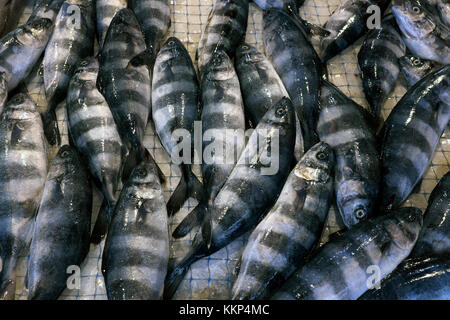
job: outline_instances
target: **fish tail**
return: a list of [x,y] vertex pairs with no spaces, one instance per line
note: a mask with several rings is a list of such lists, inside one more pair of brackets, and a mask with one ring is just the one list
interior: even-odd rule
[[104,199],[99,211],[90,239],[90,242],[94,244],[99,244],[103,239],[107,233],[110,221],[111,221],[112,213],[115,207],[108,205],[108,200]]
[[174,231],[172,235],[176,240],[185,236],[195,227],[201,225],[202,220],[203,221],[206,209],[206,205],[202,202],[201,202],[184,218]]
[[52,145],[61,145],[61,139],[57,120],[56,111],[56,107],[51,106],[53,107],[50,108],[41,116],[42,118],[44,129],[44,133],[46,137],[48,142]]
[[4,262],[2,270],[0,280],[1,278],[0,291],[0,300],[15,300],[16,284],[16,275],[15,270],[16,260],[6,256],[6,259],[3,259]]
[[202,197],[203,193],[203,187],[197,177],[193,174],[188,165],[181,165],[182,173],[180,181],[177,187],[168,202],[167,206],[169,217],[177,212],[178,212],[184,203],[188,198],[192,197],[200,201]]

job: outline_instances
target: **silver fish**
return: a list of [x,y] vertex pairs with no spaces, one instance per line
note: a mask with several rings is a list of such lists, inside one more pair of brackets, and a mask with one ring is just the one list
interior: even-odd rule
[[96,6],[97,36],[100,48],[102,48],[106,37],[107,31],[114,16],[118,11],[127,7],[128,0],[96,0]]
[[425,60],[415,56],[407,55],[409,56],[404,56],[399,59],[399,63],[401,68],[401,70],[409,88],[414,85],[423,78],[430,73],[435,66],[434,62],[429,60]]

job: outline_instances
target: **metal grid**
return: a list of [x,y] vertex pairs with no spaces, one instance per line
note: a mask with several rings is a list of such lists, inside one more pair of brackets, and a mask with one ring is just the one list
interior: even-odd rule
[[[241,237],[222,250],[193,264],[173,299],[229,299],[233,282],[236,277],[235,268],[247,240],[248,234]],[[168,36],[177,36],[185,45],[193,59],[206,20],[215,0],[170,0],[172,23]],[[363,93],[357,62],[357,54],[363,39],[360,40],[328,63],[329,77],[344,93],[364,107],[368,106]],[[90,252],[81,267],[81,288],[77,290],[65,290],[59,299],[102,300],[106,299],[105,287],[100,268],[104,241],[99,245],[91,245]],[[404,206],[414,205],[422,209],[426,208],[429,194],[441,177],[449,170],[450,156],[450,133],[447,129],[440,142],[430,167],[425,173],[420,192],[410,196]],[[179,181],[180,173],[179,168],[171,164],[168,156],[161,146],[154,132],[151,122],[146,130],[145,143],[168,179],[164,187],[164,196],[167,201]],[[303,17],[313,23],[323,25],[332,13],[343,0],[307,0],[300,11]],[[262,36],[262,11],[251,2],[246,41],[264,52]],[[37,66],[26,86],[29,93],[43,111],[46,106],[41,69]],[[386,102],[382,112],[384,119],[406,91],[404,79],[400,76],[394,91]],[[20,259],[17,274],[16,299],[26,299],[27,292],[23,285],[28,259],[27,255]],[[191,234],[180,240],[171,240],[171,257],[182,256],[189,246],[194,235]],[[342,229],[337,221],[335,212],[332,208],[320,243],[326,242],[329,234]],[[195,207],[196,201],[190,198],[179,213],[169,220],[171,233],[187,213]],[[59,122],[63,143],[68,143],[65,111],[62,107],[58,113]],[[99,192],[95,192],[93,221],[94,221],[102,198]],[[20,22],[25,21],[31,12],[33,0],[26,0],[28,6]],[[51,159],[57,150],[51,149]],[[317,48],[318,40],[314,38],[313,43]],[[200,172],[197,166],[193,171]]]

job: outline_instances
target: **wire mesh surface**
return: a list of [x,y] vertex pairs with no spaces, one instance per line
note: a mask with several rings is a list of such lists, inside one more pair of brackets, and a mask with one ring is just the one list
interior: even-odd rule
[[[244,248],[248,234],[242,236],[226,247],[212,255],[194,263],[191,267],[174,297],[176,299],[229,299],[233,282],[236,277],[236,265]],[[183,42],[193,59],[203,28],[215,0],[170,0],[172,24],[167,37],[176,36]],[[362,91],[362,85],[357,62],[357,54],[363,39],[359,39],[355,44],[333,59],[328,63],[329,79],[351,98],[364,107],[368,106]],[[76,290],[65,290],[59,299],[92,299],[101,300],[106,299],[105,286],[101,272],[101,257],[104,241],[99,245],[91,245],[88,256],[81,266],[81,288]],[[431,165],[426,172],[419,192],[410,196],[404,206],[414,205],[424,211],[430,193],[440,178],[449,170],[450,156],[450,145],[449,130],[447,129],[439,144]],[[164,188],[166,202],[178,183],[180,176],[179,168],[171,164],[168,155],[163,149],[155,135],[152,122],[147,129],[144,143],[151,152],[167,178]],[[321,25],[325,23],[331,14],[343,0],[307,0],[300,11],[302,16],[310,22]],[[246,41],[264,52],[262,34],[262,11],[251,2],[250,7]],[[45,111],[46,105],[41,67],[38,63],[26,85],[26,89],[41,109]],[[395,89],[384,105],[382,112],[384,119],[406,91],[404,79],[400,76]],[[27,268],[28,256],[21,257],[17,273],[16,299],[26,299],[27,291],[23,284]],[[176,240],[171,239],[171,258],[183,255],[189,247],[193,233],[182,239]],[[332,208],[320,243],[326,242],[328,235],[339,230],[341,226]],[[170,234],[187,213],[195,207],[196,201],[190,198],[179,213],[170,219]],[[58,112],[59,125],[62,133],[62,143],[68,143],[65,109],[61,107]],[[97,189],[94,196],[93,221],[95,220],[102,198]],[[28,6],[20,22],[25,21],[30,14],[34,0],[27,0]],[[58,150],[51,149],[50,160]],[[313,38],[313,43],[317,48],[318,40]],[[194,171],[199,172],[198,166]]]

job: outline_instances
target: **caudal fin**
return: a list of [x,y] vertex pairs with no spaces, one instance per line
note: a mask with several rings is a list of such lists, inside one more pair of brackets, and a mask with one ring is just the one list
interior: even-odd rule
[[104,199],[104,200],[98,214],[97,219],[92,232],[90,240],[92,244],[99,244],[103,239],[106,235],[108,230],[110,219],[109,217],[112,217],[112,211],[115,209],[111,209],[108,205],[106,199]]
[[196,227],[201,225],[204,218],[205,211],[206,209],[204,203],[199,203],[181,222],[174,231],[172,235],[175,239],[178,239],[184,237]]
[[61,143],[61,139],[58,124],[56,115],[55,108],[48,108],[50,109],[43,114],[42,113],[42,118],[44,129],[44,133],[46,137],[48,142],[52,145],[60,145]]
[[200,201],[202,197],[203,193],[203,187],[198,178],[194,175],[190,169],[190,166],[184,165],[180,168],[182,168],[182,175],[179,183],[177,187],[169,200],[167,204],[168,215],[170,216],[178,212],[184,203],[188,198],[192,197]]
[[16,259],[12,259],[7,257],[7,258],[3,260],[3,265],[1,274],[0,295],[0,300],[15,300],[16,284],[16,280],[15,265]]

